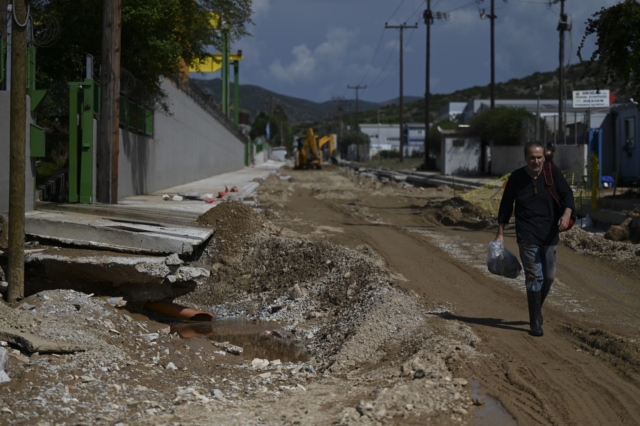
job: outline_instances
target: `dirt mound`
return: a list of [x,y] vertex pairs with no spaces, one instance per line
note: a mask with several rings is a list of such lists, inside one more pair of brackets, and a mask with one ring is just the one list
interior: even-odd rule
[[[275,235],[255,235],[246,245],[246,250],[238,257],[213,264],[214,271],[207,288],[199,288],[193,293],[183,296],[182,301],[205,308],[223,302],[238,300],[248,294],[269,294],[262,298],[267,302],[289,294],[297,284],[303,293],[312,293],[315,301],[323,305],[341,305],[354,299],[359,294],[359,289],[375,277],[389,277],[388,272],[380,267],[378,259],[323,241],[312,241],[301,238],[282,237]],[[226,290],[222,293],[211,289]]]
[[262,229],[264,224],[264,218],[250,207],[239,201],[226,201],[204,213],[196,219],[196,223],[214,228],[214,236],[212,240],[213,244],[209,245],[208,249],[215,248],[215,252],[210,253],[214,259],[224,256],[234,256],[241,252],[248,239]]
[[614,241],[606,239],[600,234],[593,234],[582,229],[576,226],[567,232],[561,233],[561,240],[565,245],[578,252],[588,254],[599,258],[603,258],[616,261],[623,261],[637,258],[640,254],[640,248],[632,243],[627,241]]
[[480,207],[459,197],[455,197],[442,201],[429,201],[422,209],[421,213],[427,222],[434,224],[441,224],[447,226],[461,226],[476,229],[482,229],[488,227],[495,221],[495,217],[488,211]]

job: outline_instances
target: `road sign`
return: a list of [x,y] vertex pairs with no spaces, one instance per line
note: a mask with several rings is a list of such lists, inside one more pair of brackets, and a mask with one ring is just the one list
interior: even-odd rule
[[583,91],[573,91],[573,108],[591,108],[610,107],[610,90],[585,90]]

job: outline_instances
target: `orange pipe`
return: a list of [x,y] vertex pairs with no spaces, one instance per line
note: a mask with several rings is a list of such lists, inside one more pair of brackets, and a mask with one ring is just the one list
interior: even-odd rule
[[144,309],[156,312],[176,318],[193,321],[213,321],[214,314],[207,312],[186,307],[173,303],[164,301],[148,302],[143,305]]

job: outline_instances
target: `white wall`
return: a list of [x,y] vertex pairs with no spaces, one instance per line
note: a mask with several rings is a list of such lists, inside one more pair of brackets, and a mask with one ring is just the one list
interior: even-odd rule
[[[0,214],[7,215],[9,210],[10,152],[10,91],[0,91]],[[35,186],[35,159],[30,159],[30,125],[32,122],[30,111],[30,99],[27,95],[27,111],[26,115],[27,119],[26,127],[25,154],[26,158],[25,165],[25,211],[30,211],[34,209]]]
[[438,165],[442,173],[446,175],[472,175],[480,173],[481,147],[481,140],[477,138],[448,136],[441,139],[441,151]]
[[167,94],[170,107],[170,115],[156,112],[154,119],[154,139],[129,132],[121,129],[120,138],[118,198],[122,198],[134,195],[150,193],[181,184],[244,168],[244,143],[181,91],[165,79],[161,87]]
[[286,158],[286,148],[284,147],[275,147],[277,148],[273,148],[269,156],[269,159],[276,161],[280,161],[284,162]]
[[522,167],[526,164],[524,160],[523,146],[495,146],[491,148],[491,174],[500,176],[511,173],[516,169]]
[[[564,173],[575,173],[576,178],[583,176],[586,172],[588,145],[557,145],[553,161]],[[496,175],[501,176],[512,172],[516,169],[522,167],[526,164],[524,158],[524,146],[493,146],[491,151],[492,175]]]

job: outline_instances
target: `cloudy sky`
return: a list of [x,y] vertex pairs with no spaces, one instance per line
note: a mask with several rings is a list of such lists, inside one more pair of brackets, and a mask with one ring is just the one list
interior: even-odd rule
[[[426,0],[253,0],[255,25],[249,29],[253,35],[234,44],[233,49],[242,49],[246,59],[241,64],[241,83],[255,84],[283,94],[321,102],[337,97],[355,98],[354,90],[347,90],[346,85],[368,85],[367,89],[361,91],[361,99],[384,102],[399,95],[399,31],[385,28],[385,23],[393,25],[418,23],[418,29],[405,31],[404,95],[424,96],[425,86],[425,64],[426,28],[421,17],[426,5]],[[446,93],[471,86],[488,84],[490,80],[490,21],[480,19],[480,9],[489,12],[491,0],[432,0],[433,11],[450,12],[450,20],[437,22],[432,28],[432,60],[431,93]],[[556,29],[559,17],[560,4],[548,6],[549,0],[496,0],[496,81],[500,82],[528,75],[536,71],[551,71],[558,67],[558,33]],[[566,37],[567,61],[578,62],[577,50],[583,35],[587,18],[600,9],[615,4],[619,0],[566,0],[565,7],[574,28]]]

